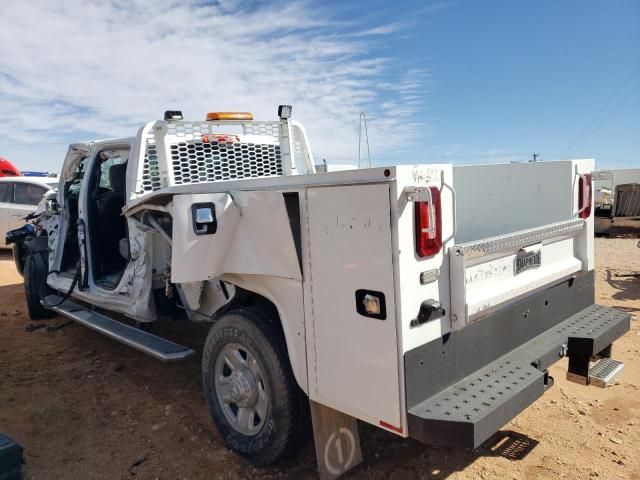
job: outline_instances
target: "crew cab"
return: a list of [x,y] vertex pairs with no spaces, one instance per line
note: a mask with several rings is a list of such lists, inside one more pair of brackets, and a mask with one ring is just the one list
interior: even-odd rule
[[249,113],[214,112],[204,120],[186,121],[176,110],[142,127],[135,137],[71,144],[63,166],[57,197],[37,220],[37,232],[24,241],[30,252],[25,269],[25,288],[32,318],[59,313],[165,362],[193,356],[194,349],[154,335],[149,327],[168,315],[211,325],[202,358],[204,392],[215,423],[228,447],[258,465],[270,464],[296,452],[309,429],[309,401],[401,436],[435,445],[477,447],[554,384],[547,368],[565,356],[569,358],[568,378],[586,385],[607,386],[623,367],[611,357],[611,344],[629,329],[630,315],[594,302],[592,160],[461,166],[446,163],[405,165],[317,173],[304,126],[290,118],[291,108],[281,105],[277,121],[254,121]]

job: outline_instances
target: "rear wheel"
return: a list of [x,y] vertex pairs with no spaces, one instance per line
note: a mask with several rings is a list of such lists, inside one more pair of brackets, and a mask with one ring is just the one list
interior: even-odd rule
[[233,311],[220,318],[211,329],[204,348],[203,359],[203,380],[205,395],[212,417],[226,445],[255,465],[264,466],[294,455],[304,444],[309,431],[308,400],[295,381],[286,352],[283,336],[272,314],[260,308],[247,308]]
[[53,311],[49,310],[42,306],[41,300],[54,291],[46,284],[48,269],[44,256],[38,252],[29,253],[25,261],[24,268],[24,284],[26,299],[29,315],[32,320],[36,320],[50,318],[56,315]]

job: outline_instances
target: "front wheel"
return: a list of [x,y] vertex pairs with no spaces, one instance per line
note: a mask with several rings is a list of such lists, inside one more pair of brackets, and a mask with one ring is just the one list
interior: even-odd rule
[[234,310],[220,318],[212,328],[205,343],[203,355],[203,376],[204,392],[211,415],[226,445],[255,465],[265,466],[294,455],[305,442],[309,429],[308,401],[294,379],[287,355],[283,336],[272,315],[265,309],[254,307]]
[[20,240],[12,245],[12,253],[16,269],[21,276],[25,275],[24,274],[24,270],[25,260],[23,254],[24,247],[22,245]]
[[27,255],[24,266],[24,284],[26,300],[29,316],[32,320],[36,320],[50,318],[56,315],[56,313],[42,306],[41,300],[54,291],[47,285],[48,266],[46,262],[46,257],[38,252],[32,252]]

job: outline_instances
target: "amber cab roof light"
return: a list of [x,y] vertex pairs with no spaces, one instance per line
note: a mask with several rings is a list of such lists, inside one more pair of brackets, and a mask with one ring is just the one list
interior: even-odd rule
[[249,112],[208,112],[206,118],[207,121],[213,121],[236,120],[253,120],[253,115]]

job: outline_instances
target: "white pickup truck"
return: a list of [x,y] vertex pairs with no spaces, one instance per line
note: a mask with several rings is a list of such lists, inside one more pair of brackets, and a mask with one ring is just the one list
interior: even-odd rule
[[211,325],[202,356],[204,392],[215,423],[228,446],[258,466],[269,464],[296,453],[309,429],[309,401],[401,436],[436,445],[476,447],[539,397],[553,382],[547,368],[567,355],[569,379],[604,387],[623,367],[611,358],[611,344],[630,328],[629,314],[594,303],[592,160],[463,166],[445,164],[404,165],[317,174],[304,127],[290,119],[290,107],[281,106],[276,121],[256,121],[247,113],[211,112],[205,121],[184,121],[180,112],[166,112],[164,120],[147,123],[134,137],[70,145],[57,193],[37,220],[37,235],[26,238],[25,286],[29,310],[34,320],[56,312],[164,361],[181,360],[195,351],[149,332],[151,324],[167,314]]

